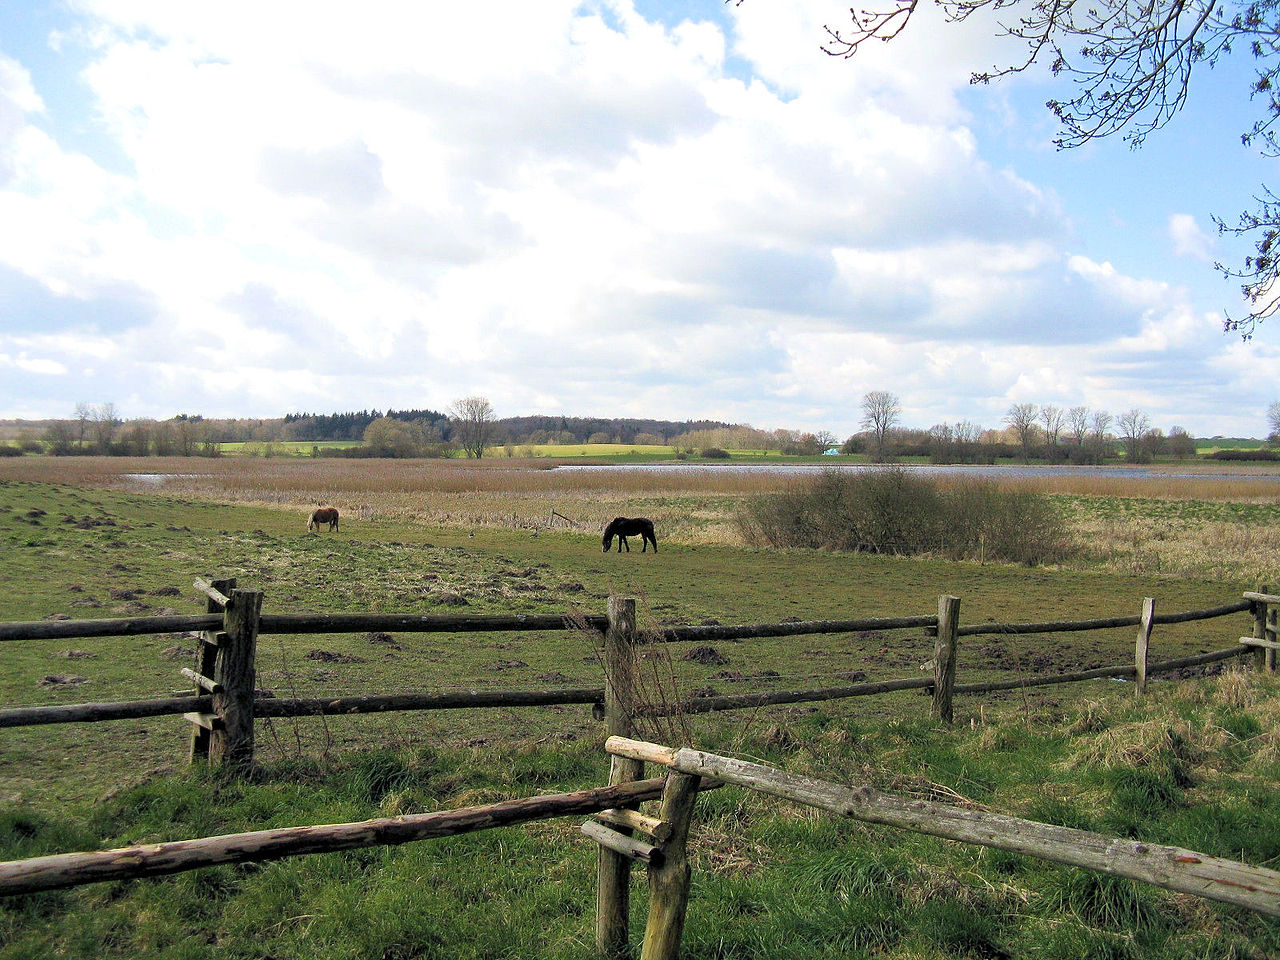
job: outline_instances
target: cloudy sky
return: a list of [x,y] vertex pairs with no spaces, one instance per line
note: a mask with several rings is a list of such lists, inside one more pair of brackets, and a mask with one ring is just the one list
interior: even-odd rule
[[1247,61],[1204,75],[1185,114],[1136,153],[1118,141],[1060,154],[1044,100],[1070,92],[1037,75],[971,89],[968,73],[1018,56],[979,24],[956,27],[922,19],[899,41],[842,61],[822,54],[823,24],[842,25],[849,5],[838,0],[649,0],[438,2],[31,0],[0,6],[0,417],[70,416],[77,402],[112,402],[124,417],[262,416],[372,408],[445,407],[463,395],[486,395],[499,413],[704,418],[849,434],[858,428],[860,398],[871,389],[896,392],[912,427],[967,419],[991,428],[1016,401],[1148,412],[1156,424],[1204,435],[1263,435],[1267,404],[1280,397],[1280,320],[1262,326],[1252,343],[1221,331],[1224,311],[1240,314],[1238,287],[1213,271],[1213,260],[1238,261],[1247,247],[1217,236],[1209,214],[1235,219],[1273,169],[1238,142],[1249,121]]

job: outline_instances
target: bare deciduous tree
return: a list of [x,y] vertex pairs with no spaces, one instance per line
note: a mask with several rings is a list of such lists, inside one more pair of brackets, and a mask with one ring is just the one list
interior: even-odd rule
[[1064,417],[1063,411],[1055,405],[1047,404],[1040,408],[1039,418],[1044,430],[1047,444],[1050,449],[1056,447],[1063,427]]
[[95,407],[91,407],[91,419],[96,449],[101,454],[109,453],[117,430],[122,422],[117,413],[114,403],[107,402]]
[[1038,408],[1035,403],[1018,403],[1011,406],[1005,417],[1005,423],[1016,432],[1022,452],[1022,456],[1024,463],[1029,461],[1031,447],[1035,437]]
[[1116,422],[1121,434],[1127,457],[1135,462],[1143,458],[1143,439],[1151,428],[1150,418],[1145,412],[1137,408],[1133,408],[1119,415]]
[[1170,429],[1167,439],[1167,448],[1170,455],[1177,459],[1189,459],[1195,457],[1196,453],[1195,440],[1186,429],[1175,424]]
[[85,402],[78,402],[75,406],[74,416],[76,423],[76,442],[78,447],[84,447],[88,427],[93,418],[93,406]]
[[1067,415],[1072,438],[1077,446],[1083,447],[1088,434],[1089,426],[1089,409],[1085,406],[1073,406],[1069,410]]
[[449,410],[453,436],[468,457],[481,458],[492,434],[495,417],[493,408],[489,400],[481,396],[471,396],[454,401]]
[[888,434],[899,421],[901,416],[901,405],[896,395],[886,391],[872,391],[865,394],[862,400],[863,417],[860,424],[871,432],[875,449],[875,457],[877,461],[883,461],[885,454],[885,447]]

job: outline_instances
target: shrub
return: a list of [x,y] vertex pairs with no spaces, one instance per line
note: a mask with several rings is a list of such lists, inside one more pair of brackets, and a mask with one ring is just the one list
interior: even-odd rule
[[1064,521],[1045,496],[1027,491],[1003,489],[991,480],[969,480],[946,487],[898,467],[861,472],[827,471],[784,492],[749,500],[738,520],[749,542],[776,547],[798,547],[909,555],[929,553],[956,559],[990,560],[1033,564],[1060,560],[1066,550]]
[[1224,461],[1273,461],[1280,460],[1280,452],[1264,449],[1222,449],[1208,455],[1209,459]]
[[726,450],[716,447],[709,447],[701,450],[701,457],[705,459],[729,459],[730,455]]

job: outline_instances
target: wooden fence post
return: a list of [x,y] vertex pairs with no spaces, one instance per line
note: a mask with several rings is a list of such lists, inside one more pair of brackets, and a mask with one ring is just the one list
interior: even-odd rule
[[224,611],[224,643],[221,648],[215,680],[222,687],[221,692],[213,695],[213,709],[220,721],[220,729],[212,730],[210,744],[210,760],[233,773],[245,773],[252,766],[254,755],[254,729],[253,725],[256,645],[263,595],[261,591],[237,589],[231,592],[230,600]]
[[[1253,611],[1254,621],[1253,638],[1267,640],[1268,604],[1260,600],[1253,600]],[[1266,649],[1259,647],[1254,650],[1253,659],[1254,666],[1258,669],[1264,669],[1266,665]],[[1258,594],[1270,594],[1270,587],[1266,584],[1261,584],[1255,589]]]
[[[203,631],[199,637],[195,671],[198,675],[211,679],[215,678],[223,633],[219,631]],[[200,760],[208,760],[210,746],[210,729],[198,723],[193,723],[189,762],[194,763]],[[229,594],[236,586],[236,578],[210,581],[211,587],[223,594]],[[224,612],[222,606],[210,596],[206,598],[206,612],[211,614]],[[202,695],[206,692],[197,685],[196,689],[197,695]]]
[[[608,626],[604,638],[605,692],[605,736],[632,737],[636,687],[636,607],[634,598],[609,597],[608,606]],[[598,854],[596,944],[601,953],[610,958],[623,958],[630,955],[629,942],[630,911],[629,892],[631,859],[601,845]],[[643,775],[643,761],[615,756],[611,758],[610,785],[639,780]]]
[[951,724],[953,720],[952,694],[955,682],[957,629],[959,616],[960,598],[946,595],[939,598],[938,631],[935,648],[935,681],[933,693],[932,718]]
[[677,960],[687,910],[691,873],[687,853],[687,838],[690,821],[702,778],[670,771],[662,800],[658,819],[668,824],[671,832],[663,847],[663,856],[659,864],[649,867],[650,907],[640,960]]
[[[1278,625],[1278,611],[1273,607],[1268,606],[1267,627],[1265,634],[1266,639],[1272,642],[1277,641]],[[1265,652],[1265,667],[1268,672],[1276,672],[1276,656],[1277,652],[1274,647],[1266,647]]]
[[1155,603],[1154,598],[1144,598],[1142,611],[1135,646],[1136,688],[1138,695],[1146,693],[1149,642],[1155,613]]

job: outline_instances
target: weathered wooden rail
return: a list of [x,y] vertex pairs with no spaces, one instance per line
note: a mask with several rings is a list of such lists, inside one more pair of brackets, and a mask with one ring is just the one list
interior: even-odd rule
[[102,851],[52,855],[0,864],[0,897],[25,894],[104,881],[159,876],[221,864],[268,861],[296,855],[322,853],[397,844],[610,809],[661,796],[665,778],[660,778],[568,793],[543,796],[447,811],[339,824],[279,828],[205,838],[139,845]]
[[[193,687],[191,696],[132,701],[0,709],[0,728],[182,715],[193,725],[191,757],[244,768],[253,762],[254,718],[283,718],[447,709],[512,708],[583,704],[603,713],[608,733],[629,735],[636,717],[668,717],[853,698],[914,689],[931,692],[933,717],[949,723],[953,717],[953,697],[1107,678],[1132,679],[1141,693],[1150,676],[1251,655],[1259,666],[1275,667],[1276,636],[1275,611],[1280,599],[1261,588],[1237,601],[1204,609],[1157,614],[1154,600],[1146,600],[1139,615],[1071,621],[959,625],[960,599],[940,597],[937,615],[796,621],[742,625],[669,626],[643,632],[637,628],[633,601],[610,601],[607,616],[355,614],[262,614],[262,592],[237,589],[235,579],[194,582],[208,603],[205,615],[0,624],[0,641],[129,636],[182,631],[200,640],[196,666],[180,671]],[[256,638],[264,634],[324,634],[375,631],[406,633],[455,633],[576,630],[584,629],[600,637],[605,676],[602,687],[523,690],[413,691],[408,693],[279,699],[255,687]],[[635,670],[636,648],[649,643],[731,641],[822,634],[880,632],[922,628],[933,640],[932,675],[880,680],[836,686],[686,698],[672,702],[646,702]],[[1138,626],[1133,663],[1077,671],[957,684],[958,639],[967,636],[1046,634]],[[1153,626],[1213,619],[1249,611],[1252,615],[1254,635],[1222,650],[1154,662],[1147,659]]]

